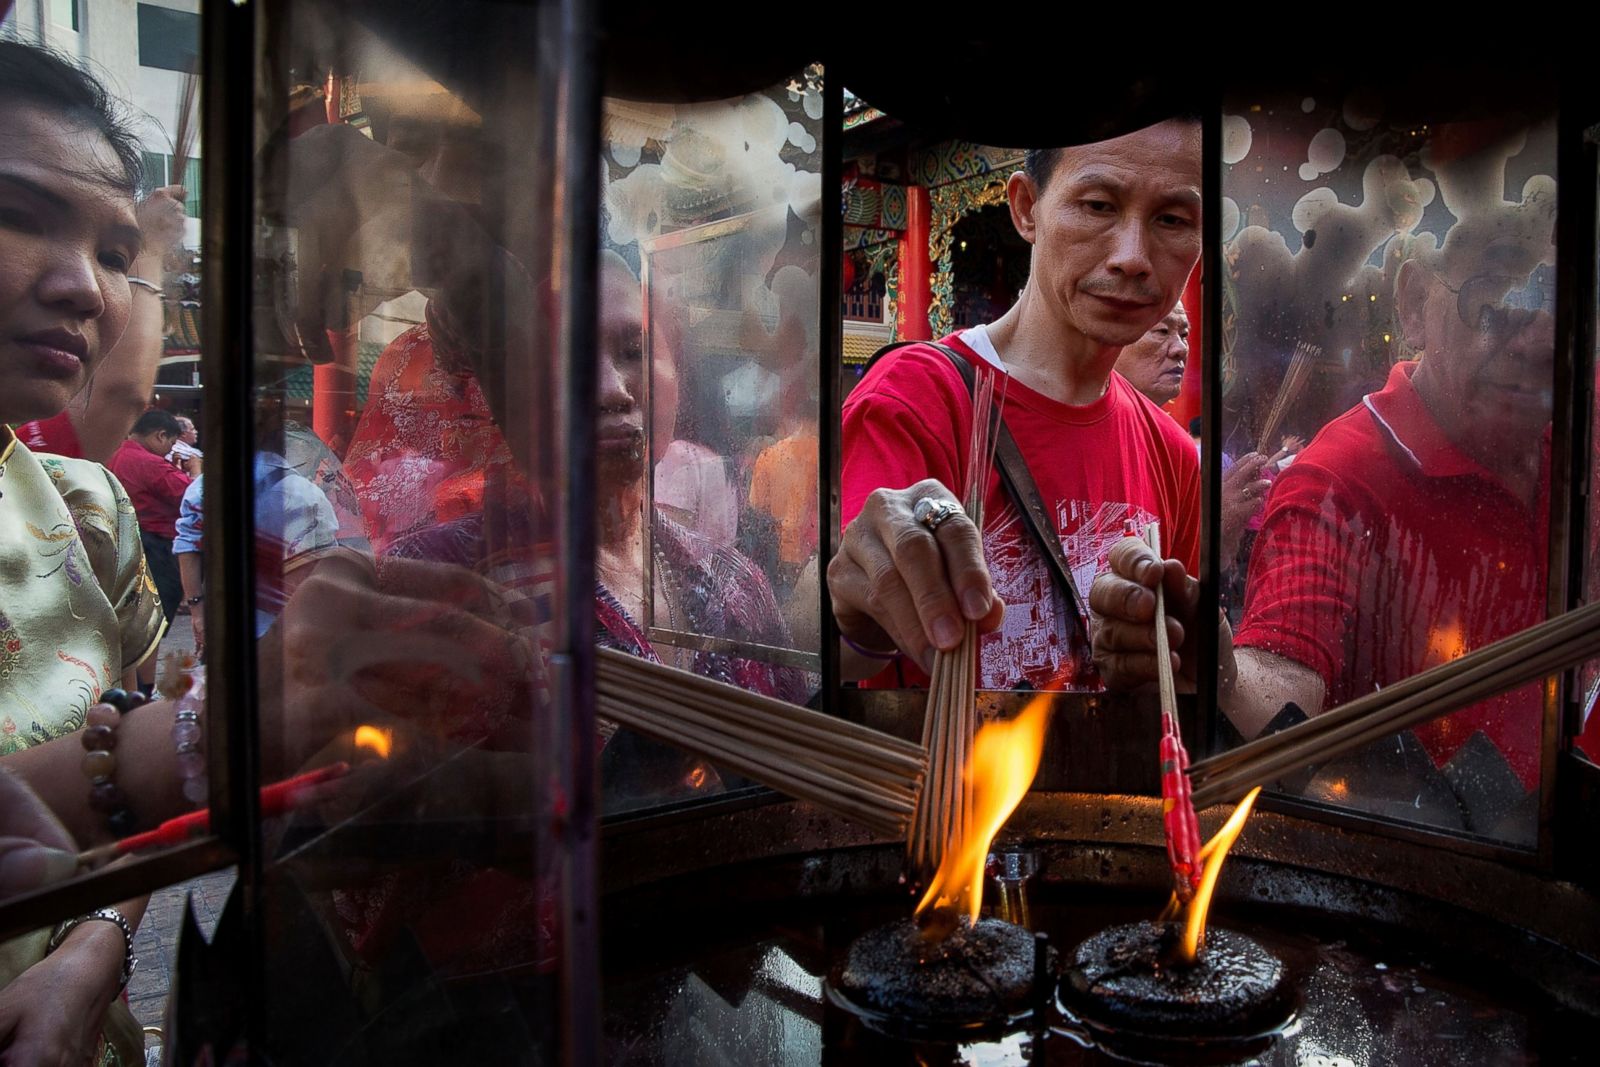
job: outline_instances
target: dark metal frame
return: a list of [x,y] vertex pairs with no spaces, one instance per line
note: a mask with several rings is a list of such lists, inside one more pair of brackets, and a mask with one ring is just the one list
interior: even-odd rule
[[843,212],[834,199],[842,185],[843,161],[843,82],[837,70],[824,68],[824,92],[822,179],[821,267],[819,340],[818,515],[826,527],[819,539],[819,546],[826,546],[827,556],[819,561],[819,604],[822,701],[825,708],[840,690],[840,643],[826,577],[826,565],[838,551],[841,535],[839,490],[843,332]]
[[[1202,497],[1200,612],[1203,619],[1219,619],[1222,567],[1218,517],[1221,513],[1223,434],[1222,316],[1225,269],[1221,229],[1221,206],[1223,198],[1222,125],[1224,97],[1220,85],[1212,85],[1202,119],[1202,296],[1204,303],[1202,328],[1203,362],[1201,487]],[[1200,628],[1196,682],[1199,699],[1197,720],[1185,741],[1196,752],[1204,751],[1220,715],[1218,686],[1220,653],[1219,625]]]

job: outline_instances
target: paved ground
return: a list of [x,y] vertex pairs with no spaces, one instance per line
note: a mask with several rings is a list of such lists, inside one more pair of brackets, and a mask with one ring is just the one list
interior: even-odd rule
[[[135,952],[141,962],[128,987],[129,1003],[141,1026],[159,1028],[162,1024],[178,938],[186,904],[192,897],[197,919],[208,937],[214,929],[234,880],[234,873],[230,868],[154,893],[135,937]],[[178,649],[192,649],[193,637],[188,615],[178,615],[162,644],[162,653]]]

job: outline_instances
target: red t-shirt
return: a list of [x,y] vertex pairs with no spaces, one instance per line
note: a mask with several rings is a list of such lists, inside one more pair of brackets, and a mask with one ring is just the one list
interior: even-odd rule
[[[1542,484],[1532,511],[1494,476],[1455,447],[1431,416],[1411,383],[1412,362],[1394,366],[1385,387],[1327,425],[1274,484],[1250,565],[1244,615],[1234,645],[1262,649],[1316,669],[1327,686],[1327,706],[1341,704],[1540,622],[1547,616],[1548,440]],[[1495,743],[1528,789],[1538,784],[1542,709],[1541,686],[1534,684],[1422,726],[1415,732],[1437,764],[1442,765],[1479,729]]]
[[16,437],[32,451],[83,459],[81,444],[68,413],[64,410],[49,418],[26,422],[15,428]]
[[[1175,422],[1113,372],[1105,395],[1090,405],[1072,406],[1050,399],[1013,379],[996,381],[996,404],[1004,391],[1004,416],[1057,528],[1080,597],[1086,598],[1095,577],[1106,569],[1109,550],[1124,534],[1124,520],[1161,522],[1165,553],[1195,572],[1199,563],[1199,459],[1192,441]],[[962,377],[944,354],[928,346],[908,346],[880,360],[849,395],[842,412],[842,515],[846,524],[859,513],[868,494],[879,488],[902,489],[930,476],[960,495],[965,480],[964,459],[971,430],[971,400]],[[1101,683],[1091,668],[1074,670],[1067,605],[1023,519],[1009,499],[995,469],[986,480],[984,547],[995,588],[1007,606],[1003,627],[981,642],[979,678],[983,688],[1045,687],[1064,675],[1066,687],[1098,689]],[[957,334],[942,341],[964,354],[982,375],[998,372]],[[908,684],[926,684],[926,676],[906,659],[901,661]],[[897,681],[892,667],[865,685],[892,685]]]
[[141,531],[170,539],[175,537],[175,525],[182,496],[192,481],[163,457],[150,452],[131,438],[124,440],[107,465],[126,490],[137,514]]

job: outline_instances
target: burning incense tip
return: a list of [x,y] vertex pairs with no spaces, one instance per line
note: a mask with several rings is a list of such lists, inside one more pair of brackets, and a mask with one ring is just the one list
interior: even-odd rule
[[355,747],[369,750],[381,759],[387,759],[392,751],[393,743],[393,730],[362,724],[355,730],[353,740]]

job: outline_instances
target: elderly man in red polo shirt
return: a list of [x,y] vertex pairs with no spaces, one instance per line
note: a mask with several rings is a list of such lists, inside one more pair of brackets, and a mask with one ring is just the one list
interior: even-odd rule
[[182,598],[182,587],[172,549],[180,503],[191,480],[164,458],[184,431],[173,413],[152,408],[138,418],[129,435],[107,465],[126,489],[137,514],[148,570],[161,595],[164,612],[169,624]]
[[[1273,489],[1251,566],[1243,620],[1224,663],[1222,705],[1246,739],[1273,726],[1290,702],[1310,716],[1514,633],[1545,618],[1553,329],[1554,184],[1544,177],[1530,181],[1520,202],[1500,202],[1464,215],[1437,250],[1424,242],[1396,276],[1396,308],[1404,335],[1423,356],[1393,366],[1385,386],[1325,426]],[[1355,778],[1322,775],[1311,791],[1387,813],[1520,840],[1532,840],[1540,763],[1542,695],[1536,684],[1433,722],[1344,766]],[[1097,659],[1114,684],[1137,685],[1152,676],[1149,587],[1164,573],[1179,619],[1191,623],[1196,587],[1173,560],[1162,569],[1140,544],[1127,540],[1113,551],[1112,571],[1090,595],[1103,620],[1095,639]]]

